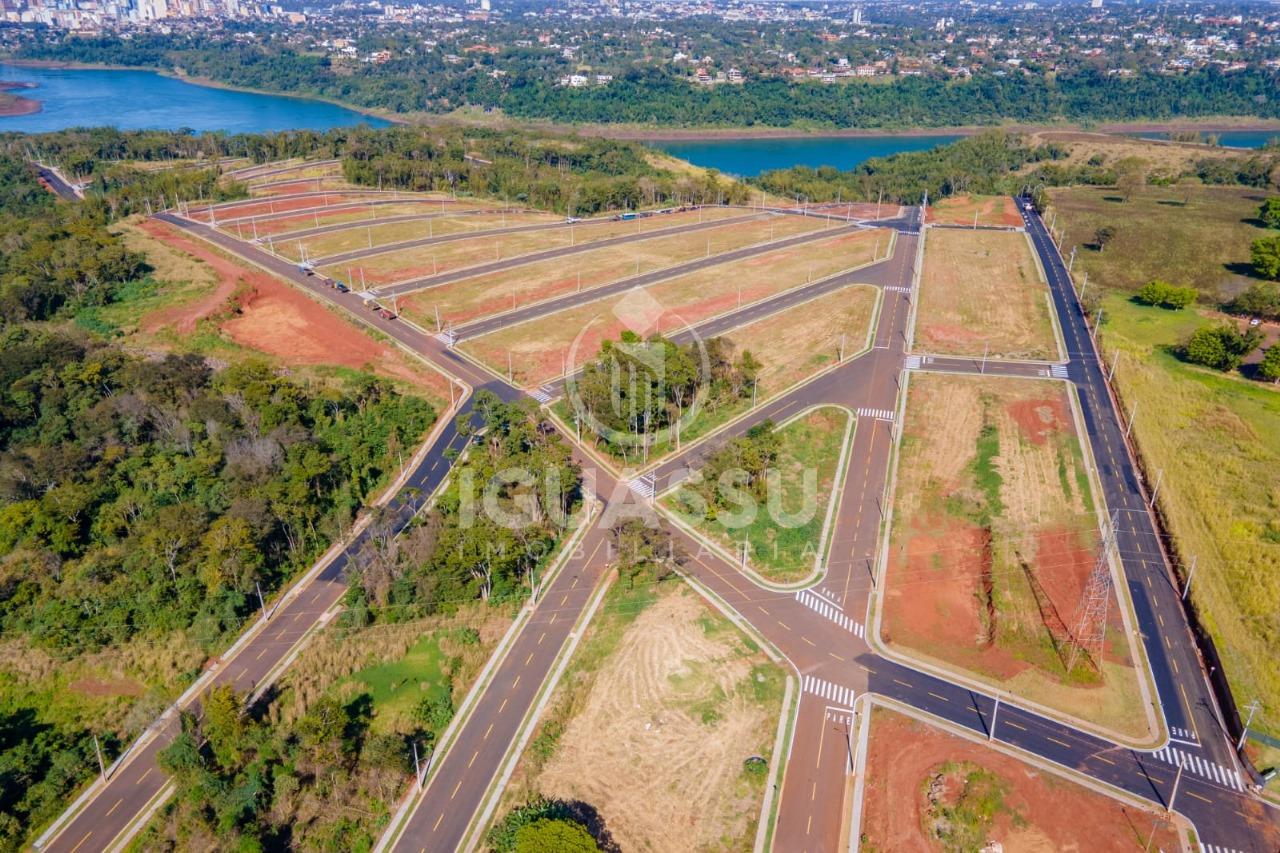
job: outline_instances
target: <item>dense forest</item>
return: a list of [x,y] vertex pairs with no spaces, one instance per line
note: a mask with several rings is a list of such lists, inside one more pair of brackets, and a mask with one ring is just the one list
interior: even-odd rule
[[[64,805],[63,799],[95,768],[93,735],[99,734],[108,757],[149,721],[149,712],[94,720],[75,710],[76,703],[48,697],[57,662],[120,659],[150,645],[149,664],[171,659],[178,685],[195,675],[204,656],[221,649],[258,607],[257,585],[268,594],[309,564],[343,531],[396,466],[392,448],[415,445],[436,417],[429,404],[374,379],[318,383],[283,375],[254,360],[214,366],[198,357],[129,350],[83,329],[76,317],[115,300],[148,275],[147,261],[106,226],[133,188],[158,186],[163,178],[105,184],[94,201],[72,205],[54,200],[24,162],[6,153],[0,158],[0,646],[21,661],[50,661],[50,673],[30,680],[7,664],[0,682],[0,849],[15,849]],[[49,136],[38,141],[70,150],[71,140]],[[139,705],[154,709],[157,697],[147,695]],[[94,161],[94,175],[115,169]]]
[[256,45],[151,34],[129,38],[99,37],[37,43],[22,49],[22,57],[169,69],[242,87],[325,97],[360,107],[398,112],[445,112],[464,106],[500,109],[512,116],[568,122],[631,123],[666,126],[934,127],[1020,122],[1161,120],[1217,115],[1280,116],[1276,72],[1251,69],[1226,75],[1213,68],[1174,76],[1145,72],[1125,78],[1083,69],[1056,76],[1037,73],[981,74],[955,81],[944,76],[903,77],[888,83],[855,81],[838,85],[789,81],[776,77],[754,78],[739,86],[698,86],[661,68],[637,67],[617,76],[608,87],[562,88],[535,62],[506,56],[505,75],[494,77],[483,65],[464,74],[448,73],[437,57],[398,58],[384,65],[340,72],[327,57]]

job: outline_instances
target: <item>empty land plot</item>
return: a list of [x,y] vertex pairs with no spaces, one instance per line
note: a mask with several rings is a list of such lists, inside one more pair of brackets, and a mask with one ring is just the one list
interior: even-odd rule
[[485,213],[436,216],[415,220],[380,224],[370,223],[364,226],[341,230],[288,242],[278,239],[274,241],[275,251],[292,258],[300,258],[304,247],[308,257],[318,259],[336,254],[365,249],[376,251],[378,247],[406,241],[523,225],[541,224],[552,225],[563,220],[549,214],[533,212]]
[[1099,508],[1095,503],[1067,385],[1050,380],[926,374],[911,376],[896,480],[881,637],[894,648],[958,669],[1039,703],[1136,739],[1149,735],[1134,659],[1114,591],[1110,601],[1102,661],[1081,654],[1070,673],[1071,644],[1087,580],[1100,557]]
[[871,329],[871,322],[877,299],[877,289],[868,285],[850,285],[839,290],[733,330],[723,336],[733,343],[736,351],[749,350],[761,364],[757,377],[761,399],[777,394],[822,368],[839,360],[842,345],[846,358],[867,345]]
[[1118,853],[1184,849],[1180,833],[1168,816],[1129,805],[1006,754],[882,707],[872,711],[860,827],[864,851],[970,851],[993,848],[993,841],[1009,851],[1104,851]]
[[287,240],[289,233],[319,227],[386,218],[403,215],[437,216],[442,214],[449,215],[483,208],[470,203],[457,203],[444,200],[424,199],[417,201],[394,202],[390,204],[369,204],[367,200],[342,203],[299,212],[291,216],[282,216],[269,219],[240,218],[232,225],[219,224],[220,230],[243,239],[283,235],[282,239]]
[[940,199],[930,206],[928,221],[932,223],[964,225],[1020,227],[1023,223],[1014,200],[1008,196],[990,196],[962,194]]
[[539,796],[584,804],[596,812],[618,848],[625,850],[751,850],[770,768],[762,764],[745,764],[751,756],[771,756],[785,681],[784,673],[718,613],[682,584],[666,581],[655,589],[645,581],[628,590],[620,580],[589,628],[504,793],[498,816]]
[[586,291],[636,274],[638,269],[647,272],[770,241],[816,230],[823,225],[814,219],[798,217],[773,217],[601,248],[432,287],[411,295],[401,303],[412,318],[434,325],[438,308],[441,322],[457,324],[580,290]]
[[1061,357],[1053,326],[1048,290],[1025,234],[1012,232],[972,231],[934,228],[927,232],[924,264],[916,318],[915,349],[926,353],[1055,360]]
[[285,181],[298,181],[326,177],[342,177],[342,163],[328,163],[324,164],[301,165],[288,171],[270,175],[253,176],[247,179],[246,183],[251,187],[266,184],[279,183]]
[[304,192],[323,191],[337,191],[358,189],[340,177],[316,177],[276,183],[264,183],[250,187],[251,194],[256,198],[267,198]]
[[[389,284],[546,250],[586,244],[596,241],[699,222],[709,218],[724,218],[728,215],[743,216],[745,211],[722,208],[710,208],[705,211],[693,211],[629,220],[611,220],[586,222],[564,229],[486,237],[401,250],[369,257],[359,262],[366,282],[371,286]],[[346,270],[335,267],[324,271],[330,275],[342,275]]]
[[808,576],[814,571],[817,557],[824,548],[823,533],[829,505],[838,476],[843,447],[851,434],[852,422],[848,410],[828,405],[813,410],[775,429],[777,454],[754,514],[739,514],[736,506],[725,507],[717,499],[715,482],[681,486],[662,499],[662,504],[687,524],[731,553],[742,554],[744,540],[748,543],[747,564],[772,581],[791,582]]
[[596,356],[604,339],[616,339],[624,329],[646,336],[655,332],[669,333],[821,278],[868,263],[888,246],[888,236],[880,230],[850,232],[697,271],[646,287],[602,299],[464,342],[462,349],[505,375],[510,365],[516,384],[536,385],[558,376],[567,367],[574,369]]
[[[268,198],[260,200],[233,202],[225,206],[217,206],[214,211],[218,220],[227,220],[268,215],[338,204],[356,202],[383,197],[376,194],[356,192],[334,192],[317,196],[310,194],[276,200]],[[208,221],[210,215],[202,210],[194,218]]]

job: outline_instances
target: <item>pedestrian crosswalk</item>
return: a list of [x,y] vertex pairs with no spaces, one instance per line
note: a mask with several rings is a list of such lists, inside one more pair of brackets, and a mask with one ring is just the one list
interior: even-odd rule
[[903,286],[887,286],[882,289],[888,292],[906,293],[911,294],[911,288]]
[[828,600],[815,594],[809,590],[798,590],[795,595],[797,601],[846,630],[860,638],[865,638],[865,629],[863,625],[843,613]]
[[1068,369],[1066,365],[1060,364],[1055,364],[1050,367],[1050,375],[1055,378],[1068,378]]
[[456,341],[456,334],[450,331],[436,333],[435,338],[447,346],[452,347]]
[[806,675],[803,679],[803,691],[820,697],[846,708],[851,708],[856,695],[853,689],[841,686],[814,676]]
[[1186,770],[1210,781],[1242,793],[1245,787],[1237,771],[1200,757],[1194,753],[1171,746],[1166,746],[1152,753],[1156,758],[1174,766],[1179,766]]
[[550,388],[544,385],[530,392],[530,395],[540,403],[545,404],[549,402],[553,399]]
[[894,413],[892,410],[862,407],[857,409],[857,415],[860,417],[868,417],[892,422],[894,419]]
[[1201,849],[1207,853],[1243,853],[1235,848],[1227,847],[1205,843],[1201,845]]
[[921,368],[921,356],[909,356],[905,358],[904,367],[908,370]]
[[632,492],[641,497],[647,499],[652,498],[654,494],[654,482],[653,475],[649,474],[642,477],[632,479],[627,481],[627,486]]

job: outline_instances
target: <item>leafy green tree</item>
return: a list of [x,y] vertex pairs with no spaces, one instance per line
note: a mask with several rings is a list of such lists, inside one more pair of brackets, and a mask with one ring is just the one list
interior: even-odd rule
[[544,818],[520,828],[516,833],[514,850],[518,853],[596,853],[599,849],[593,838],[581,824],[569,820]]
[[1280,284],[1265,282],[1255,282],[1224,307],[1232,313],[1272,320],[1280,319]]
[[1146,305],[1159,306],[1175,310],[1179,310],[1186,307],[1194,302],[1198,295],[1198,291],[1194,288],[1176,286],[1162,280],[1153,280],[1139,289],[1135,296],[1136,300]]
[[1100,252],[1104,250],[1106,245],[1116,236],[1116,228],[1109,226],[1102,226],[1095,230],[1094,237],[1094,243]]
[[1258,329],[1251,327],[1242,333],[1228,323],[1204,326],[1194,332],[1183,348],[1183,354],[1188,361],[1223,371],[1233,370],[1239,366],[1245,357],[1261,343],[1263,336]]
[[1280,229],[1280,196],[1273,196],[1264,200],[1260,206],[1259,213],[1259,217],[1265,226],[1274,229]]
[[1266,351],[1258,367],[1258,377],[1264,380],[1280,383],[1280,345],[1273,344]]
[[1255,269],[1260,276],[1273,280],[1280,279],[1280,235],[1270,237],[1260,238],[1253,242],[1251,248],[1251,261]]

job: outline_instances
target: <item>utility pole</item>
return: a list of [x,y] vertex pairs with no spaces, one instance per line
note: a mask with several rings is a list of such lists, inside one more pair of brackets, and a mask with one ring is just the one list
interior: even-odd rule
[[1183,772],[1183,766],[1179,764],[1175,778],[1167,807],[1167,811],[1172,812]]
[[1163,477],[1163,469],[1158,469],[1157,474],[1157,478],[1152,493],[1149,506],[1154,508],[1157,500]]
[[1125,439],[1128,440],[1131,432],[1135,417],[1136,417],[1137,402],[1136,399],[1131,408],[1130,414],[1125,432]]
[[984,342],[984,354],[982,360],[980,371],[981,374],[985,374],[985,366],[987,361],[989,350],[989,342]]
[[995,727],[1000,705],[1000,699],[999,695],[996,695],[992,715],[991,723],[988,732],[988,741],[990,742],[994,740]]
[[1122,352],[1121,350],[1117,349],[1113,357],[1113,361],[1109,372],[1107,378],[1108,383],[1110,383],[1113,377],[1118,365]]
[[1083,299],[1088,282],[1088,273],[1086,270],[1084,277],[1082,285],[1080,289],[1079,296],[1080,299]]
[[259,582],[255,580],[255,588],[260,602],[261,614],[261,621],[266,622],[269,617],[265,607],[265,603],[260,586]]
[[1186,601],[1198,564],[1198,555],[1193,555],[1191,564],[1180,600]]
[[1248,730],[1256,713],[1259,709],[1260,705],[1259,701],[1255,698],[1249,705],[1249,714],[1241,735],[1236,746],[1237,753],[1241,750],[1247,737]]
[[[100,745],[99,737],[94,733],[93,737],[97,759],[99,764],[101,777],[104,783],[107,781],[107,777],[106,768]],[[1257,704],[1255,699],[1255,705]]]
[[1073,245],[1070,255],[1068,265],[1068,272],[1071,272],[1076,254],[1077,247]]

